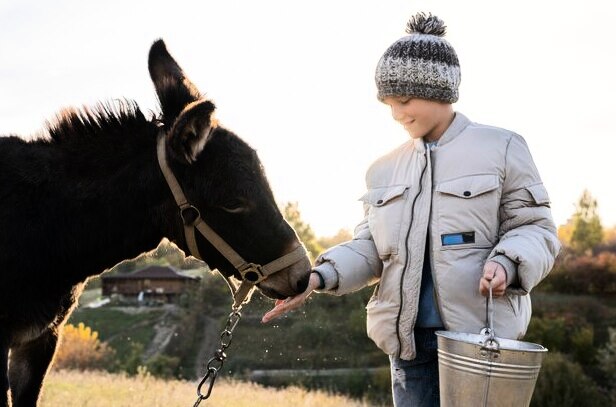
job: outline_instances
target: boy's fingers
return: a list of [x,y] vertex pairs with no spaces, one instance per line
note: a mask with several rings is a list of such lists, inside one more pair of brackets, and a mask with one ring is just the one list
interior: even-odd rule
[[484,271],[483,276],[480,280],[479,288],[481,295],[486,296],[489,294],[490,281],[492,285],[492,293],[496,298],[504,295],[506,288],[506,273],[502,266],[496,262],[488,261],[484,266]]
[[497,263],[493,262],[487,262],[484,267],[484,271],[483,278],[489,281],[493,279],[495,276],[497,267]]
[[289,298],[285,300],[277,300],[275,307],[264,315],[261,322],[266,323],[278,317],[299,307],[303,304],[307,296],[302,294],[295,297]]
[[319,284],[319,279],[316,274],[310,276],[309,284],[305,292],[302,293],[293,297],[290,297],[284,300],[276,300],[274,308],[265,314],[262,318],[262,323],[266,323],[284,314],[302,306],[313,291],[313,290],[317,288]]

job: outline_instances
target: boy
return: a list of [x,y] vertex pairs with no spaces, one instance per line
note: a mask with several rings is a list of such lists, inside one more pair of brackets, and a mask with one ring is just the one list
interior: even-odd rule
[[340,296],[378,282],[373,296],[366,307],[368,336],[390,357],[394,405],[399,406],[439,406],[437,349],[435,331],[443,329],[477,334],[486,325],[485,310],[488,287],[492,285],[495,315],[494,328],[499,337],[518,339],[525,334],[531,315],[530,290],[548,274],[560,249],[549,206],[548,196],[523,138],[510,131],[474,123],[451,107],[458,99],[460,68],[455,50],[444,38],[446,27],[438,17],[419,13],[409,21],[406,36],[396,41],[387,49],[377,65],[376,80],[379,100],[390,106],[393,118],[404,126],[411,137],[409,141],[373,163],[366,174],[367,192],[362,198],[366,215],[355,231],[353,240],[334,247],[319,256],[306,292],[299,296],[278,302],[275,308],[264,316],[264,323],[301,305],[314,289]]

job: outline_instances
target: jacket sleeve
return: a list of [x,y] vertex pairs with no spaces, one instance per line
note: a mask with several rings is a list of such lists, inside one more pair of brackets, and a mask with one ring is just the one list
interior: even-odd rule
[[341,295],[356,291],[366,286],[376,283],[380,277],[382,270],[382,263],[380,259],[369,229],[368,218],[368,208],[366,203],[365,209],[366,215],[364,219],[355,229],[353,239],[333,247],[323,253],[317,258],[314,270],[321,274],[325,283],[325,288],[321,291],[336,295]]
[[504,180],[499,212],[500,218],[499,241],[489,256],[489,260],[499,262],[507,271],[508,291],[517,294],[527,294],[550,272],[561,247],[551,213],[548,194],[541,180],[526,143],[521,136],[514,134],[507,147]]

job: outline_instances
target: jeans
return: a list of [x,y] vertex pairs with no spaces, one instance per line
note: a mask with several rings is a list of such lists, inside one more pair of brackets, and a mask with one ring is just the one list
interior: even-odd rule
[[410,361],[402,360],[396,357],[390,356],[393,401],[395,407],[438,407],[440,403],[437,346],[437,339],[435,332],[443,328],[415,328],[414,334],[416,345],[416,358]]

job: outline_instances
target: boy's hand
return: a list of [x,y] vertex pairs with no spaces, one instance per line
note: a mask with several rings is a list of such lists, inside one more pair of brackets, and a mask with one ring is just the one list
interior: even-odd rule
[[307,289],[302,293],[294,297],[290,297],[284,300],[277,300],[274,308],[265,314],[262,318],[262,323],[266,323],[284,314],[302,306],[310,295],[320,284],[319,276],[313,272],[310,276]]
[[488,261],[485,265],[483,270],[484,272],[479,284],[479,290],[482,296],[489,296],[489,288],[490,280],[492,283],[492,293],[493,297],[500,297],[504,295],[507,287],[507,275],[505,269],[498,262]]

